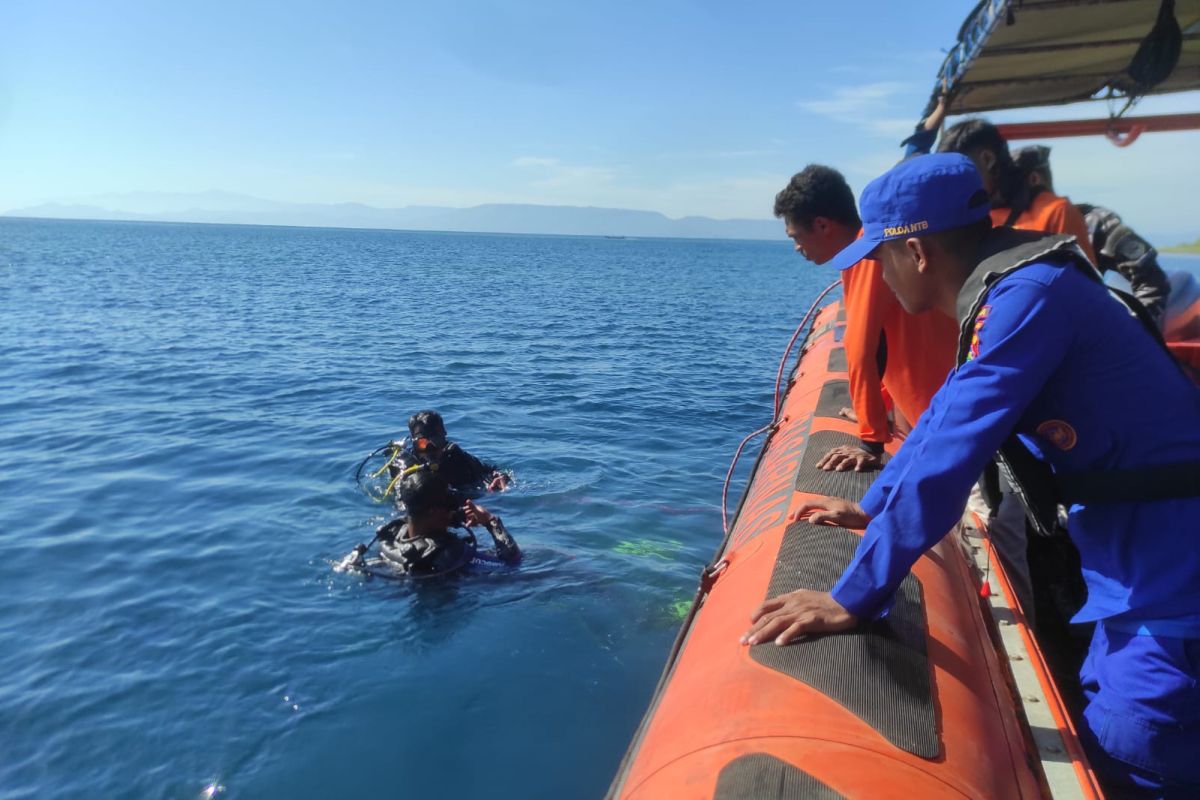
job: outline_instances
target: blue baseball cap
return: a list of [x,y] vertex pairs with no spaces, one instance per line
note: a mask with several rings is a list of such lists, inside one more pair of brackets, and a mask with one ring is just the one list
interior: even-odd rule
[[918,156],[904,161],[870,183],[859,198],[864,235],[838,253],[829,263],[837,269],[844,270],[868,257],[885,241],[940,232],[968,225],[989,216],[990,204],[977,168],[969,158],[959,153],[938,153]]

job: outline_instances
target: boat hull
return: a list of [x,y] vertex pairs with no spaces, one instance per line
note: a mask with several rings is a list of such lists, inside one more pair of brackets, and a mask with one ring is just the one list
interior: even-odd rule
[[1036,756],[979,599],[979,582],[954,531],[916,563],[887,619],[844,634],[809,639],[787,647],[740,645],[754,609],[768,597],[797,588],[828,590],[851,556],[862,532],[810,524],[794,516],[799,504],[827,493],[859,500],[875,475],[867,473],[828,473],[815,468],[815,461],[834,444],[854,441],[856,426],[837,412],[849,404],[841,339],[845,326],[835,305],[820,313],[790,380],[779,425],[764,446],[717,563],[716,577],[703,589],[610,792],[613,798],[843,797],[1024,798],[1045,796]]

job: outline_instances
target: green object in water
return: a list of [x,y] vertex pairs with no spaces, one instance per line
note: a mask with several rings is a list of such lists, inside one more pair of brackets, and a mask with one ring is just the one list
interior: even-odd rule
[[662,540],[641,539],[637,540],[627,540],[620,542],[613,550],[621,554],[648,557],[655,557],[670,561],[672,553],[678,551],[682,546],[679,541],[671,540]]
[[671,616],[678,621],[682,622],[688,615],[692,606],[692,600],[677,600],[671,604],[670,609]]

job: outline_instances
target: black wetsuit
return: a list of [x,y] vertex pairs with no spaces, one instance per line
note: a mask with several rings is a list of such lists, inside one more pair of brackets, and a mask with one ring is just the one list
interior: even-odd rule
[[[442,477],[457,491],[465,495],[474,496],[486,489],[486,484],[499,471],[497,467],[486,463],[467,452],[455,443],[451,442],[443,450],[436,461],[438,474]],[[393,477],[398,472],[422,462],[410,451],[406,450],[400,455],[399,464],[391,467]]]
[[385,540],[388,561],[406,573],[425,576],[450,573],[465,567],[475,559],[512,564],[519,561],[521,554],[519,548],[499,517],[493,516],[486,528],[493,538],[495,548],[494,553],[477,551],[472,541],[446,530],[434,536],[409,538],[410,525],[406,522],[396,529],[394,537]]
[[1079,203],[1076,207],[1084,214],[1091,237],[1091,243],[1098,260],[1097,266],[1102,271],[1114,270],[1129,281],[1133,295],[1139,300],[1156,323],[1161,326],[1170,289],[1170,280],[1157,262],[1157,251],[1143,238],[1126,225],[1117,214],[1107,208]]

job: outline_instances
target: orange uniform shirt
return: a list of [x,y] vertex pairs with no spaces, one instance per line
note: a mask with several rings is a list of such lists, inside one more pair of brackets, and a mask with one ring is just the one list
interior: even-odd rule
[[[882,265],[874,259],[865,259],[842,273],[847,323],[843,341],[846,352],[851,401],[859,421],[859,435],[864,441],[886,443],[891,439],[883,393],[884,385],[898,411],[914,426],[954,364],[958,335],[957,322],[936,309],[916,316],[907,313],[882,277]],[[881,333],[885,334],[887,354],[885,372],[881,379],[877,364]]]
[[[1074,235],[1087,256],[1095,265],[1096,257],[1091,245],[1090,236],[1084,216],[1067,198],[1058,196],[1047,190],[1042,190],[1034,198],[1030,208],[1025,211],[1012,223],[1011,227],[1022,230],[1039,231],[1047,233],[1062,233]],[[990,213],[994,226],[1003,226],[1012,212],[1007,208],[993,208]]]

